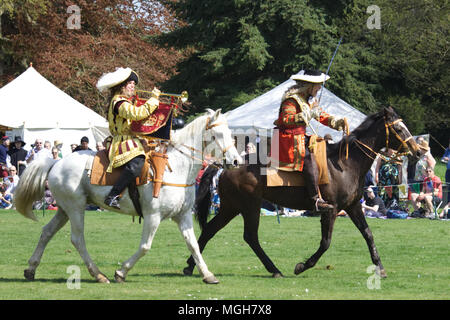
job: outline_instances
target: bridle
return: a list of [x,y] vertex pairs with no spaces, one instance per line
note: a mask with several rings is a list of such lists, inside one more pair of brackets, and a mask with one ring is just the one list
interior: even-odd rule
[[[400,153],[401,148],[409,149],[406,143],[412,138],[412,135],[403,140],[393,126],[398,123],[404,121],[400,118],[395,120],[389,123],[384,115],[384,122],[386,133],[386,149],[390,148],[389,147],[389,143],[390,133],[392,133],[401,143],[398,149],[394,153],[394,159],[405,155],[409,153],[407,152]],[[357,139],[356,138],[357,145],[363,153],[371,159],[375,160],[376,156],[379,156],[386,161],[385,157]],[[367,153],[361,146],[365,147],[367,149],[375,154],[375,157]]]
[[[201,154],[202,158],[197,157],[194,155],[188,153],[180,149],[171,141],[168,143],[171,144],[174,149],[187,156],[194,160],[198,161],[203,162],[203,152],[193,147],[189,146],[185,144],[179,144],[183,147],[188,149],[192,152]],[[213,160],[219,162],[224,159],[225,154],[228,150],[234,146],[234,144],[230,144],[229,146],[223,147],[220,145],[216,139],[214,139],[214,141],[220,149],[222,153],[222,159],[213,158],[210,160]],[[207,131],[215,127],[217,127],[223,125],[227,125],[227,122],[216,122],[210,123],[211,119],[212,118],[207,118],[205,129],[205,131]]]

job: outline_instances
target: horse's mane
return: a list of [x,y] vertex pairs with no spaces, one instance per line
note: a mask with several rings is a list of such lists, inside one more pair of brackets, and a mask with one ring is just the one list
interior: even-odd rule
[[207,112],[201,116],[196,118],[181,129],[177,130],[174,134],[172,138],[173,142],[178,143],[182,143],[185,141],[186,137],[191,137],[197,135],[201,132],[201,128],[206,120],[205,118],[209,115],[208,114]]
[[369,128],[373,125],[373,123],[377,121],[384,116],[384,111],[379,112],[375,113],[368,116],[366,118],[358,127],[353,130],[347,138],[344,137],[342,140],[337,143],[333,144],[328,144],[327,151],[328,155],[334,154],[338,154],[340,149],[344,146],[341,145],[347,143],[352,144],[356,140],[360,138],[362,134],[366,133]]

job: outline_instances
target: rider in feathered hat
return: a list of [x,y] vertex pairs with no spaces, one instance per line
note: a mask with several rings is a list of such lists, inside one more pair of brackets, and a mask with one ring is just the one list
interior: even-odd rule
[[324,81],[328,80],[330,77],[317,70],[303,70],[299,73],[290,77],[297,83],[288,89],[283,95],[278,118],[274,123],[279,130],[279,154],[273,156],[278,157],[279,167],[277,169],[287,171],[298,171],[303,172],[306,182],[309,195],[316,206],[316,210],[333,208],[320,197],[318,185],[318,169],[314,154],[307,148],[310,137],[306,134],[306,128],[312,118],[325,125],[337,130],[343,130],[345,125],[344,119],[334,117],[328,114],[319,108],[315,98]]
[[110,89],[111,97],[108,113],[109,128],[113,138],[108,150],[110,163],[107,172],[112,172],[113,168],[120,167],[124,168],[119,178],[116,183],[112,188],[105,200],[105,204],[115,208],[120,209],[119,201],[120,195],[127,187],[140,173],[145,161],[145,153],[144,148],[139,138],[131,132],[131,122],[146,119],[158,108],[160,91],[154,87],[152,92],[152,96],[146,103],[139,107],[133,104],[129,99],[134,95],[135,87],[139,80],[137,73],[129,68],[119,68],[115,71],[104,75],[98,80],[97,87],[101,92]]

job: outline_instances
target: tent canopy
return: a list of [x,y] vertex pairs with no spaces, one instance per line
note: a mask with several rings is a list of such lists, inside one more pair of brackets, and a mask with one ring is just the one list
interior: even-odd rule
[[[294,80],[289,79],[271,90],[233,110],[228,113],[228,125],[233,132],[241,132],[241,130],[256,129],[260,135],[272,136],[273,122],[277,120],[282,97],[285,91],[290,87],[295,84]],[[320,103],[320,107],[326,112],[334,116],[345,117],[349,120],[350,130],[355,129],[367,117],[363,114],[325,88],[323,90]],[[312,119],[311,125],[322,138],[325,134],[329,133],[335,142],[339,141],[342,137],[342,133],[327,127]],[[322,94],[320,90],[317,95],[317,99]],[[312,130],[308,127],[307,131],[312,134]]]
[[11,140],[19,134],[27,144],[26,149],[38,138],[49,141],[53,144],[54,140],[63,140],[63,147],[68,149],[71,143],[79,144],[82,136],[87,136],[90,140],[90,147],[95,149],[95,142],[103,139],[109,134],[108,123],[103,117],[74,99],[51,83],[34,69],[31,65],[27,70],[15,79],[0,89],[0,115],[0,126],[12,128],[7,134],[11,136]]
[[16,128],[23,126],[27,128],[70,128],[74,129],[89,128],[93,126],[108,127],[106,119],[74,99],[64,92],[59,89],[36,71],[33,67],[29,67],[27,70],[15,79],[0,89],[0,111],[3,116],[0,121],[0,125]]

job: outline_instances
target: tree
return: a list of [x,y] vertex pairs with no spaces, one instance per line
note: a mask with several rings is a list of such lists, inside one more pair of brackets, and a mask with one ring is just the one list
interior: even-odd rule
[[3,37],[7,39],[8,47],[2,47],[1,53],[8,57],[4,74],[1,79],[2,85],[20,73],[32,62],[34,67],[55,85],[82,103],[105,116],[107,97],[99,94],[95,86],[98,79],[103,73],[112,71],[118,66],[129,66],[140,74],[139,88],[150,89],[170,78],[176,71],[175,66],[183,54],[175,50],[159,48],[144,40],[144,38],[170,29],[173,19],[170,13],[156,1],[104,0],[91,1],[85,0],[77,1],[77,10],[80,14],[80,28],[69,29],[66,22],[76,13],[67,11],[72,1],[20,0],[28,6],[15,6],[10,9],[8,15],[3,14]]

